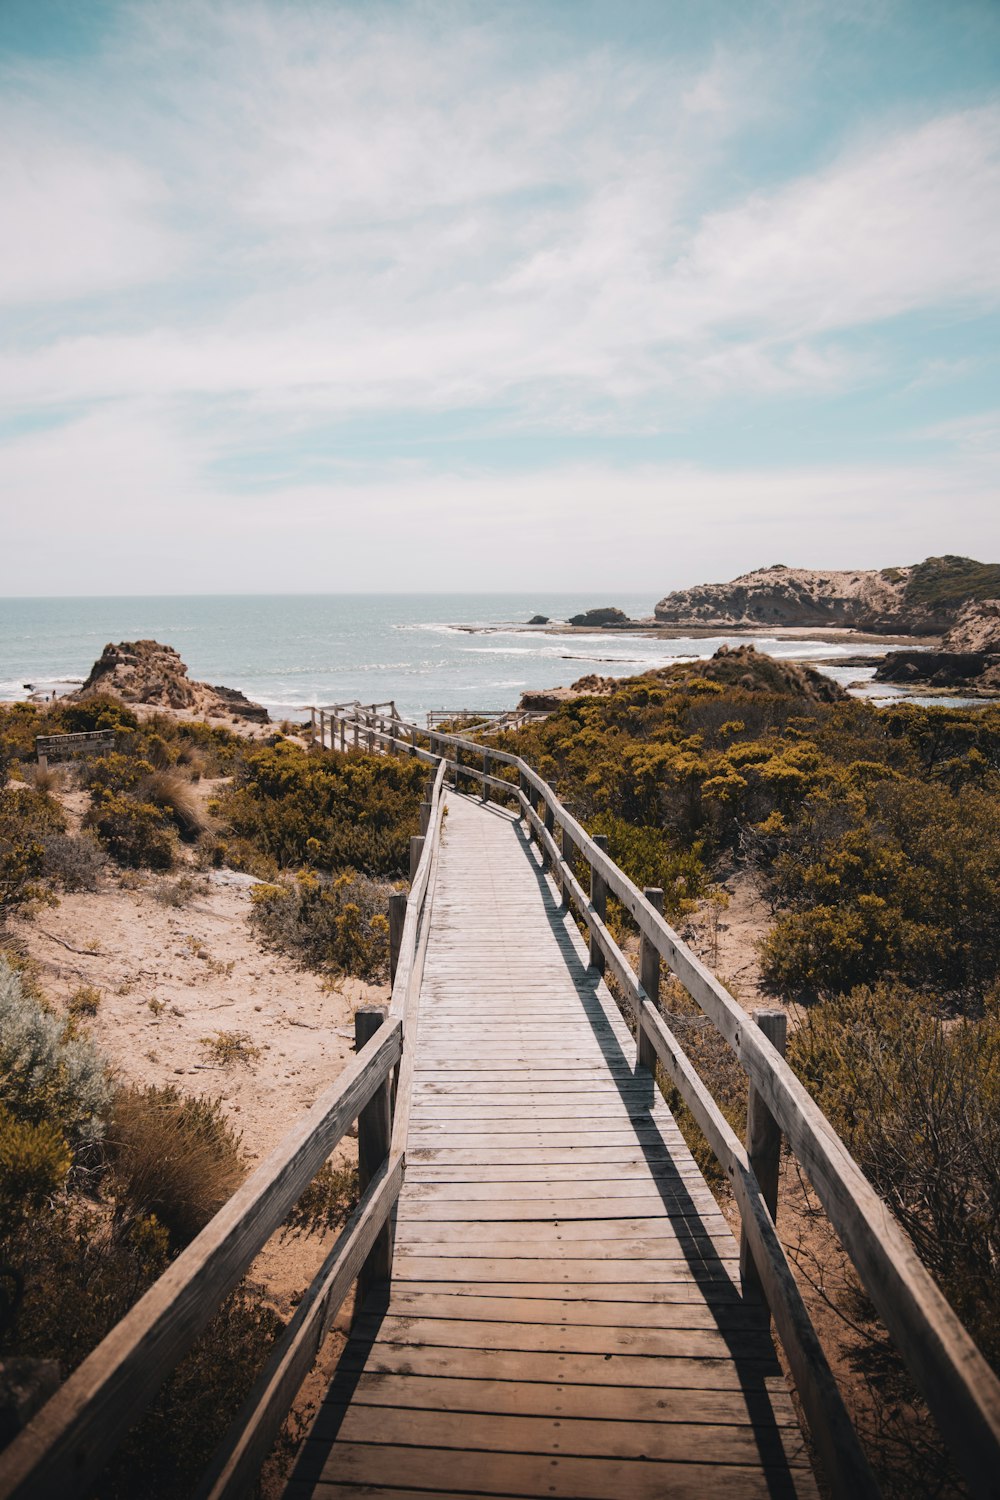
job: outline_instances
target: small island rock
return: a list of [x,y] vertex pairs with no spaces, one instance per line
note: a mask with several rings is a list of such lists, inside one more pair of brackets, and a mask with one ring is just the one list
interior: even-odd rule
[[636,623],[622,611],[614,606],[594,608],[570,617],[568,623],[573,626],[584,627],[632,626]]

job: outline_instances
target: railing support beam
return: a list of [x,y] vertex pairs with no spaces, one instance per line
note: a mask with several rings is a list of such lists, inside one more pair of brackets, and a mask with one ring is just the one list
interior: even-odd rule
[[[388,1075],[358,1117],[358,1157],[359,1191],[363,1193],[388,1157],[391,1137],[391,1080]],[[355,1303],[355,1317],[373,1288],[388,1283],[391,1278],[392,1260],[392,1241],[391,1226],[388,1220],[378,1234],[359,1274]],[[355,1049],[358,1053],[386,1021],[386,1010],[380,1007],[361,1007],[355,1013]]]
[[[640,984],[654,1007],[658,1006],[661,966],[660,954],[644,933],[640,940]],[[655,1076],[656,1052],[651,1040],[643,1026],[640,1012],[637,1016],[636,1036],[637,1050],[637,1066],[645,1067]],[[662,914],[664,906],[664,891],[659,888],[647,887],[643,894],[658,913]]]
[[[602,922],[606,922],[608,889],[606,880],[591,865],[590,878],[590,897],[592,906]],[[606,968],[606,957],[602,946],[596,933],[590,932],[590,966],[603,976]],[[607,850],[607,835],[593,835],[593,841],[602,852]]]
[[388,904],[390,975],[390,985],[394,984],[400,955],[408,899],[406,892],[398,892],[390,896]]
[[[780,1127],[757,1089],[751,1084],[748,1098],[746,1146],[750,1164],[760,1186],[762,1196],[772,1219],[776,1219],[782,1133]],[[755,1023],[781,1055],[785,1055],[787,1032],[787,1015],[782,1009],[758,1010],[754,1016]],[[762,1282],[749,1247],[745,1228],[741,1231],[740,1252],[740,1270],[744,1296],[763,1298]]]

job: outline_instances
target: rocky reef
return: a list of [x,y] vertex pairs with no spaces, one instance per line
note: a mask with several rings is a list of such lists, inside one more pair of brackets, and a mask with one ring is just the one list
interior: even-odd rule
[[956,626],[965,608],[1000,595],[1000,564],[984,564],[968,558],[950,555],[929,558],[915,565],[874,570],[813,570],[777,564],[749,572],[727,583],[705,584],[669,594],[655,606],[655,617],[661,624],[685,628],[759,629],[763,627],[851,628],[877,634],[938,635]]
[[125,702],[193,713],[206,718],[233,716],[264,725],[270,721],[267,711],[236,689],[193,681],[188,676],[188,669],[175,649],[152,640],[107,644],[81,688],[68,697],[71,702],[99,695],[111,695]]

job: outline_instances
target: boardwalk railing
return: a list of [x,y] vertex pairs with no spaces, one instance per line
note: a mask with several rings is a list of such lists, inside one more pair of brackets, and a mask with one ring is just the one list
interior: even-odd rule
[[5,1500],[65,1500],[84,1495],[173,1369],[189,1350],[356,1119],[363,1195],[300,1303],[217,1454],[198,1493],[213,1500],[247,1496],[322,1341],[354,1281],[386,1277],[391,1264],[390,1217],[401,1187],[412,1055],[407,1003],[419,987],[426,904],[440,832],[444,764],[431,787],[429,829],[407,901],[389,1013],[359,1012],[357,1055],[292,1131],[0,1455],[0,1495]]
[[[482,794],[515,802],[540,846],[547,870],[589,930],[592,965],[615,976],[634,1016],[639,1061],[652,1068],[658,1062],[689,1108],[725,1171],[742,1219],[745,1288],[762,1290],[795,1380],[811,1432],[838,1495],[878,1494],[775,1230],[773,1181],[766,1195],[757,1176],[773,1178],[778,1132],[804,1169],[862,1283],[925,1400],[974,1495],[997,1497],[1000,1479],[1000,1383],[925,1268],[911,1242],[772,1041],[672,929],[662,915],[662,892],[639,890],[521,757],[461,736],[408,723],[379,705],[352,704],[331,709],[328,736],[321,718],[313,736],[331,749],[348,738],[391,754],[407,754],[447,769],[457,783],[478,783]],[[665,963],[729,1044],[748,1076],[750,1090],[749,1152],[739,1141],[657,1005],[660,964]],[[631,916],[640,934],[640,976],[636,975],[605,923],[608,895],[614,896]],[[589,890],[576,877],[578,860],[589,872]],[[504,769],[517,780],[493,773]]]

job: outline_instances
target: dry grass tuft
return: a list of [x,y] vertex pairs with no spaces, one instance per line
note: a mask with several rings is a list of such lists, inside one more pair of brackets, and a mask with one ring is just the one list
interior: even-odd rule
[[239,1137],[225,1119],[220,1101],[185,1096],[172,1086],[151,1088],[127,1087],[118,1092],[106,1141],[110,1180],[119,1219],[152,1214],[167,1230],[175,1247],[188,1243],[218,1211],[241,1183],[246,1170]]
[[143,779],[140,790],[142,800],[155,806],[169,814],[185,842],[195,842],[201,835],[211,832],[214,826],[212,820],[202,804],[190,780],[170,770],[155,770]]
[[202,1038],[201,1043],[210,1060],[225,1067],[237,1064],[248,1067],[261,1055],[261,1048],[255,1045],[247,1033],[219,1031],[214,1036]]

